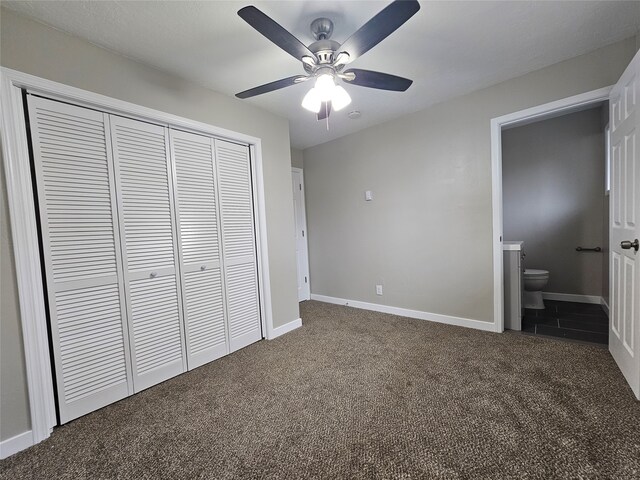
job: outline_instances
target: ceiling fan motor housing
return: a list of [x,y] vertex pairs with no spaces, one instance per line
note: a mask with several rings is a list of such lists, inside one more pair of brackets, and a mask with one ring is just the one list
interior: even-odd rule
[[[316,57],[319,65],[328,64],[332,64],[334,60],[335,51],[341,46],[338,42],[327,39],[319,40],[309,45],[309,49]],[[305,70],[311,73],[314,69],[310,65],[305,64]]]
[[311,32],[313,36],[316,40],[321,40],[328,39],[331,37],[333,30],[333,23],[330,19],[322,17],[324,18],[318,18],[313,21],[310,26]]
[[[316,41],[307,47],[315,55],[319,65],[328,64],[332,64],[334,60],[336,51],[340,45],[337,41],[330,40],[333,30],[333,23],[329,18],[316,18],[310,25],[311,32]],[[308,73],[312,73],[316,69],[309,65],[305,65],[305,69]]]

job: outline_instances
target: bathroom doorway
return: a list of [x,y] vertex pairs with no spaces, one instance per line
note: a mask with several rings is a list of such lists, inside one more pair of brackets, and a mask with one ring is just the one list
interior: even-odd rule
[[[640,224],[637,220],[637,214],[640,210],[640,157],[636,139],[640,130],[640,105],[637,101],[640,95],[640,52],[636,54],[614,86],[606,87],[491,119],[491,140],[492,202],[494,296],[495,330],[502,333],[505,325],[505,299],[507,291],[503,258],[502,141],[503,129],[527,125],[535,122],[585,110],[605,101],[610,101],[609,116],[610,135],[605,133],[605,143],[610,156],[607,170],[610,174],[609,223],[608,233],[609,245],[608,263],[609,267],[609,305],[611,309],[608,333],[608,349],[638,399],[640,399],[640,300],[637,287],[640,282]],[[548,280],[541,275],[541,283]]]
[[[507,327],[505,319],[509,312],[505,310],[505,295],[509,294],[509,285],[505,283],[504,273],[503,242],[502,156],[502,136],[505,131],[542,121],[603,106],[603,102],[608,102],[612,87],[604,87],[599,89],[498,117],[491,120],[492,191],[492,219],[494,236],[493,243],[494,306],[496,331],[502,331]],[[530,263],[528,268],[535,268]],[[553,301],[563,301],[550,299]]]
[[[609,202],[607,180],[607,139],[609,112],[608,101],[592,103],[582,109],[502,130],[502,189],[503,237],[506,245],[518,240],[523,290],[521,300],[524,313],[520,323],[511,321],[504,326],[532,334],[557,337],[608,345],[608,300]],[[505,306],[505,315],[510,315],[508,302]]]

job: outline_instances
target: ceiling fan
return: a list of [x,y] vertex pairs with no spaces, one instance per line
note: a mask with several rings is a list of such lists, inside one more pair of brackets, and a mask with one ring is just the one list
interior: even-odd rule
[[244,99],[270,92],[316,78],[316,84],[305,96],[302,103],[303,107],[317,114],[318,121],[328,117],[333,109],[337,111],[343,108],[352,101],[345,88],[335,83],[338,78],[348,84],[377,89],[403,92],[412,84],[412,80],[380,72],[358,69],[344,69],[346,65],[371,49],[400,27],[421,8],[417,0],[395,0],[366,23],[342,44],[330,39],[333,31],[333,23],[328,18],[318,18],[311,23],[311,31],[316,41],[307,46],[268,16],[254,6],[248,6],[238,10],[238,15],[261,34],[288,53],[302,62],[306,75],[298,75],[271,82],[236,94],[237,98]]

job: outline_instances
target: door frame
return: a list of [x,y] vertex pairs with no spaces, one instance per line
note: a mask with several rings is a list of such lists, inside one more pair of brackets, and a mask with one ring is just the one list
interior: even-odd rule
[[[297,167],[291,167],[292,172],[299,173],[301,178],[302,206],[302,219],[303,224],[302,227],[305,233],[304,238],[304,259],[306,270],[307,280],[307,294],[305,300],[310,300],[310,287],[311,283],[310,274],[309,262],[308,233],[306,215],[306,201],[305,196],[304,173],[304,169]],[[297,222],[294,218],[294,222],[297,228]]]
[[565,98],[491,119],[491,166],[492,188],[493,273],[494,295],[494,331],[499,332],[504,332],[504,295],[502,238],[503,232],[502,159],[502,130],[526,125],[531,123],[585,110],[589,108],[594,104],[609,100],[609,94],[614,86],[608,86],[602,88]]
[[167,127],[171,127],[248,145],[251,157],[255,216],[260,308],[263,334],[267,339],[275,338],[273,322],[268,252],[264,176],[261,139],[80,89],[0,66],[0,100],[3,107],[0,113],[0,135],[6,179],[10,223],[14,252],[30,411],[31,427],[29,446],[40,442],[49,437],[56,422],[54,393],[45,308],[46,300],[43,287],[35,204],[33,194],[28,143],[22,94],[22,89],[57,100]]

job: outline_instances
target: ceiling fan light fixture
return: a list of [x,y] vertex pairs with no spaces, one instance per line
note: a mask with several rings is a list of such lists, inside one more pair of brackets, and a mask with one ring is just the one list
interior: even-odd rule
[[394,0],[355,32],[342,45],[331,39],[333,24],[331,20],[326,18],[315,19],[311,25],[311,31],[316,41],[307,46],[267,15],[254,6],[247,6],[238,10],[238,15],[258,32],[297,60],[302,62],[303,68],[307,75],[294,76],[271,82],[236,94],[238,98],[245,99],[277,90],[310,80],[315,78],[315,86],[305,96],[302,102],[304,108],[317,114],[318,120],[328,119],[331,110],[340,110],[351,103],[351,98],[344,88],[337,86],[337,78],[351,85],[389,91],[404,92],[411,86],[412,80],[380,72],[358,69],[343,70],[344,66],[361,56],[393,33],[421,9],[418,0]]
[[321,74],[317,79],[315,84],[315,88],[322,102],[323,101],[330,101],[334,93],[336,87],[333,76],[329,74]]
[[336,111],[338,111],[345,107],[351,103],[351,98],[347,91],[341,86],[335,86],[331,100],[332,108]]
[[310,89],[305,96],[302,101],[302,107],[314,113],[318,113],[320,111],[322,100],[317,89],[315,87]]

